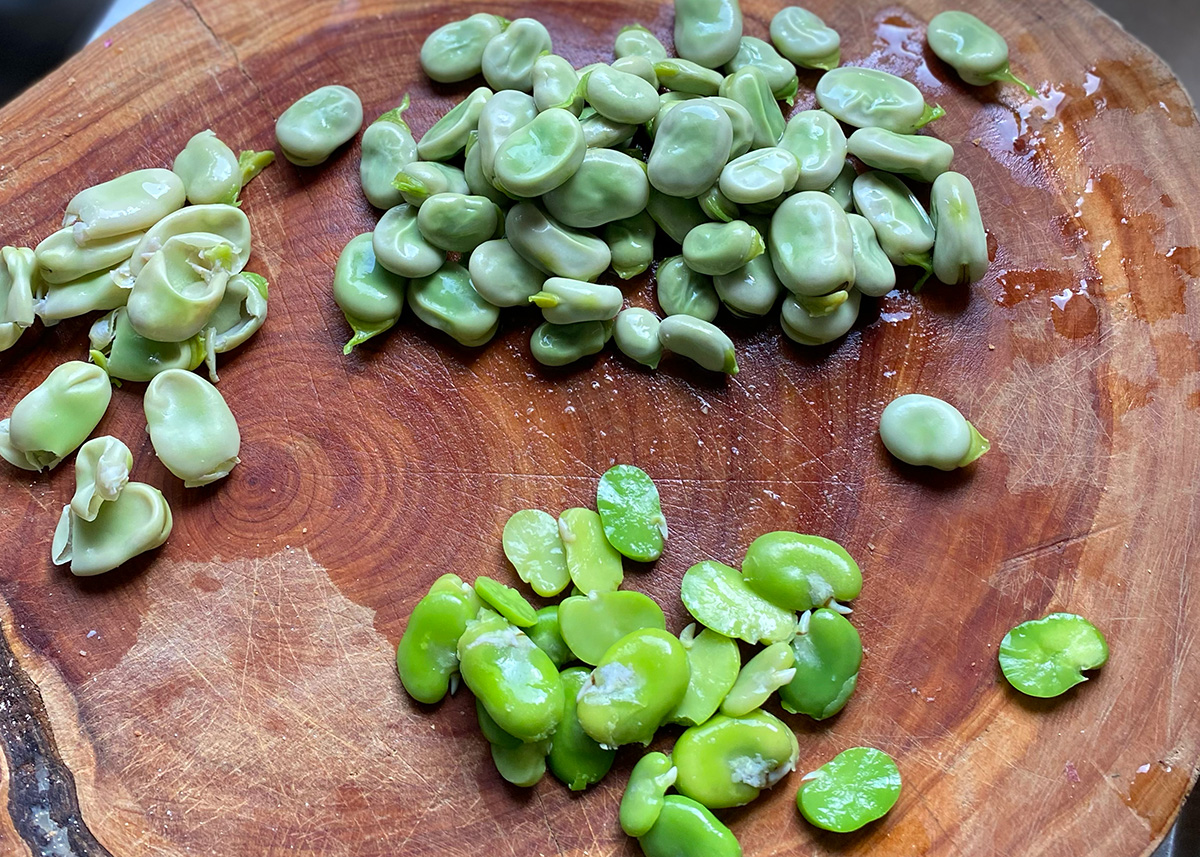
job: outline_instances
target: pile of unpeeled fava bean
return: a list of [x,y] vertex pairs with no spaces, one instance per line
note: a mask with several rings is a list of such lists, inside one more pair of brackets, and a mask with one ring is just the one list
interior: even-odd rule
[[114,383],[149,382],[142,402],[155,455],[189,488],[223,479],[239,461],[240,435],[235,418],[215,386],[192,371],[206,363],[212,382],[217,382],[216,357],[241,345],[261,327],[267,314],[267,280],[244,269],[251,252],[250,222],[237,202],[242,188],[275,158],[272,152],[243,151],[239,158],[210,129],[192,137],[168,169],[156,168],[135,171],[79,192],[67,205],[62,227],[32,249],[5,247],[0,252],[0,349],[10,348],[37,318],[46,326],[94,312],[107,312],[90,327],[91,362],[70,361],[56,367],[45,380],[16,403],[9,418],[0,420],[0,456],[18,468],[37,472],[54,468],[77,449],[76,492],[63,510],[52,542],[52,559],[78,575],[98,575],[164,543],[172,530],[172,512],[159,489],[130,479],[134,456],[124,442],[108,435],[87,441],[109,407]]
[[[762,708],[777,692],[784,711],[822,721],[841,710],[855,689],[864,649],[843,603],[858,597],[863,581],[857,562],[838,544],[825,538],[789,532],[768,533],[750,543],[739,570],[712,560],[693,565],[682,578],[681,599],[695,621],[677,636],[667,631],[663,610],[651,597],[623,589],[623,559],[652,563],[661,556],[668,532],[657,489],[647,473],[631,465],[615,465],[599,479],[596,510],[572,507],[556,518],[539,510],[516,511],[503,529],[503,549],[519,577],[539,596],[552,599],[571,589],[562,602],[536,610],[517,590],[484,575],[469,585],[452,573],[440,577],[414,609],[397,649],[397,668],[406,691],[421,704],[439,703],[461,680],[474,695],[480,727],[501,777],[526,788],[540,781],[547,769],[572,790],[582,790],[606,777],[621,746],[650,744],[663,725],[684,726],[670,754],[646,753],[634,767],[618,812],[624,832],[638,838],[647,856],[741,854],[735,835],[711,811],[748,804],[795,769],[801,752],[791,726]],[[901,778],[891,757],[873,748],[851,748],[804,778],[796,800],[802,815],[816,826],[835,831],[852,831],[885,814],[898,799]],[[761,649],[743,664],[740,643]]]
[[[718,326],[722,306],[735,317],[762,317],[777,312],[785,335],[806,346],[834,342],[854,326],[863,299],[885,295],[897,285],[896,266],[914,266],[952,286],[980,279],[988,267],[987,240],[970,179],[951,170],[952,146],[918,131],[945,111],[928,105],[914,84],[883,71],[840,66],[840,37],[814,14],[794,5],[780,10],[770,24],[770,42],[745,35],[737,0],[677,0],[674,41],[680,57],[672,58],[654,34],[634,23],[616,36],[613,62],[577,68],[553,51],[552,36],[540,22],[481,13],[444,25],[427,37],[420,54],[423,69],[437,82],[460,82],[482,74],[485,81],[416,140],[402,117],[409,99],[371,124],[363,136],[361,182],[368,201],[385,212],[374,231],[349,242],[334,273],[334,296],[353,331],[345,351],[395,325],[406,302],[421,320],[467,346],[482,346],[497,333],[502,307],[536,305],[545,320],[531,334],[531,355],[545,365],[564,365],[601,351],[610,338],[632,360],[655,368],[665,350],[690,358],[710,371],[737,372],[735,345]],[[281,120],[280,143],[297,164],[317,164],[361,127],[362,103],[345,87],[325,87],[303,98]],[[1019,82],[1008,70],[1008,48],[1000,35],[967,12],[944,12],[929,22],[928,44],[969,83]],[[623,281],[649,269],[656,261],[655,290],[660,314],[629,305],[620,287],[596,282],[610,270]],[[814,90],[818,107],[786,118],[780,102],[794,103],[799,86],[796,66],[825,71]],[[913,192],[911,184],[930,184],[928,212]]]

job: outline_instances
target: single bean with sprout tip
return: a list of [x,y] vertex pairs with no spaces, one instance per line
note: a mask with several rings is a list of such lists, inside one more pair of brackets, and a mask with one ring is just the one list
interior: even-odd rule
[[769,30],[772,42],[782,55],[799,66],[827,71],[836,67],[840,61],[840,36],[817,15],[800,6],[783,7],[772,19]]
[[715,223],[698,226],[689,233],[683,244],[683,257],[690,269],[711,276],[731,273],[763,253],[765,249],[763,238],[756,229],[745,221],[736,220],[728,223]]
[[688,358],[707,370],[734,375],[738,372],[735,350],[731,339],[721,330],[709,322],[687,315],[676,315],[664,319],[659,326],[659,340],[664,349]]
[[555,324],[568,324],[587,321],[605,321],[615,318],[622,306],[624,297],[620,290],[613,286],[596,284],[560,277],[551,277],[544,282],[542,290],[529,298],[529,302],[541,308],[546,321]]
[[360,182],[368,202],[376,208],[387,210],[403,201],[401,193],[394,185],[394,180],[399,170],[418,159],[417,145],[410,128],[401,116],[409,108],[410,100],[407,93],[399,106],[386,112],[367,127],[363,134],[361,145]]
[[880,127],[902,134],[912,134],[928,123],[946,114],[940,106],[929,107],[920,91],[910,82],[884,71],[855,67],[840,67],[828,72],[822,76],[816,87],[817,104],[842,122],[859,128]]
[[786,336],[799,344],[810,346],[816,346],[828,344],[847,334],[857,319],[861,304],[861,295],[855,288],[847,291],[846,299],[831,312],[826,310],[815,314],[804,307],[795,295],[790,295],[783,300],[780,318],[781,326]]
[[858,176],[853,182],[853,197],[856,210],[870,222],[876,233],[880,246],[895,266],[919,266],[926,272],[913,288],[918,291],[932,271],[932,251],[935,241],[935,228],[930,216],[909,188],[898,177],[879,171],[872,171]]
[[681,795],[667,795],[657,820],[649,832],[638,838],[639,845],[646,857],[742,857],[742,850],[734,834],[705,807],[701,804]]
[[183,181],[187,200],[195,205],[216,203],[235,204],[242,185],[242,175],[238,158],[228,146],[210,129],[194,135],[173,162],[172,169]]
[[947,471],[968,465],[990,450],[990,442],[952,405],[938,398],[921,394],[907,394],[894,399],[884,410],[880,418],[880,435],[887,450],[901,461],[918,466],[928,466]]
[[949,170],[954,153],[953,147],[946,143],[933,137],[896,133],[883,128],[862,128],[855,131],[848,140],[848,152],[868,166],[924,182],[932,182],[940,175]]
[[347,355],[358,345],[390,329],[401,317],[405,301],[407,281],[378,264],[374,254],[372,233],[364,233],[351,240],[342,251],[334,271],[333,296],[351,328],[353,334],[342,350]]
[[1010,72],[1008,46],[1001,35],[975,16],[963,11],[949,10],[938,14],[929,22],[926,35],[931,50],[941,59],[952,67],[966,83],[982,87],[996,81],[1011,82],[1025,89],[1030,96],[1037,97],[1039,92]]

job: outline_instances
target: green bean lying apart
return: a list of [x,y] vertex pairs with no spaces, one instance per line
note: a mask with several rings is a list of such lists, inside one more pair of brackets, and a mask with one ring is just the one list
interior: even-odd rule
[[944,11],[930,20],[927,30],[927,39],[931,50],[941,59],[956,70],[960,77],[968,84],[982,86],[998,81],[1014,83],[1027,91],[1030,96],[1037,97],[1038,93],[1033,87],[1013,75],[1009,68],[1009,53],[1007,45],[1002,36],[973,15],[963,11]]
[[921,394],[905,394],[892,401],[884,410],[880,418],[880,434],[886,448],[897,458],[909,464],[929,466],[948,471],[970,464],[990,449],[990,442],[952,405],[934,397]]
[[334,151],[354,137],[363,125],[363,106],[357,94],[343,86],[324,86],[301,98],[280,115],[275,128],[276,138],[286,159],[298,166],[316,166],[327,160]]

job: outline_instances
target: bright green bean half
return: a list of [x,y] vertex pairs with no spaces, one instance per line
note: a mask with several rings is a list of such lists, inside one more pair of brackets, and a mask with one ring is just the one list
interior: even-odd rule
[[790,640],[795,634],[797,620],[795,614],[777,606],[756,593],[748,584],[738,570],[715,561],[704,561],[693,566],[685,573],[681,587],[681,598],[689,613],[701,624],[721,634],[753,644],[761,643],[768,644]]
[[794,666],[795,656],[790,642],[774,643],[757,654],[743,666],[734,684],[721,704],[721,714],[732,717],[742,717],[761,707],[773,693],[791,682],[796,674]]
[[680,640],[687,653],[690,674],[688,688],[682,701],[669,717],[669,722],[689,726],[707,722],[716,712],[737,680],[741,666],[741,655],[736,641],[711,629],[703,629],[698,633],[694,622],[681,632]]
[[572,791],[581,791],[601,780],[610,770],[616,755],[615,750],[602,747],[583,730],[576,712],[576,699],[589,679],[589,671],[581,666],[565,670],[561,673],[566,699],[563,717],[554,735],[547,761],[552,774]]
[[900,773],[894,761],[885,753],[874,748],[856,747],[842,752],[832,760],[804,777],[797,795],[797,804],[803,817],[814,826],[839,833],[852,832],[885,815],[897,802],[901,789]]
[[613,591],[618,589],[623,579],[623,568],[621,554],[608,543],[599,514],[592,510],[578,507],[566,510],[559,516],[559,532],[563,543],[568,569],[572,581],[584,595],[596,591]]
[[658,819],[664,807],[666,792],[674,784],[677,772],[670,757],[658,752],[645,753],[632,770],[621,800],[619,811],[619,819],[622,829],[628,836],[639,837],[648,833]]
[[522,581],[530,585],[537,594],[544,597],[554,596],[563,591],[570,582],[565,556],[557,521],[547,513],[539,510],[528,509],[515,512],[505,524],[502,539],[503,551]]
[[600,478],[597,488],[597,507],[607,540],[623,555],[638,562],[653,562],[661,556],[668,533],[667,523],[662,511],[658,489],[649,475],[636,466],[623,464],[611,467]]
[[792,640],[795,674],[791,682],[779,690],[781,704],[788,713],[802,713],[816,720],[826,719],[841,711],[856,688],[863,650],[859,633],[843,614],[828,608],[820,608],[801,616],[796,637]]
[[666,629],[662,610],[654,600],[639,592],[627,591],[592,591],[587,596],[570,596],[559,605],[559,626],[564,641],[576,658],[592,666],[597,665],[612,646],[628,634],[644,628]]
[[734,834],[702,804],[680,795],[667,795],[657,820],[649,832],[637,839],[645,857],[742,857],[742,850]]

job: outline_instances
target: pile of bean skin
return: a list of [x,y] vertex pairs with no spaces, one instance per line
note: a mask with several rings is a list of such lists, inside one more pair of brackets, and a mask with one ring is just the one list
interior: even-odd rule
[[[620,746],[650,744],[664,725],[683,725],[670,756],[648,752],[634,767],[619,810],[622,829],[639,840],[647,857],[677,854],[740,855],[736,838],[711,812],[747,804],[795,769],[801,750],[791,726],[761,708],[776,692],[784,710],[824,721],[842,709],[856,687],[863,646],[843,604],[859,595],[863,579],[857,563],[839,544],[824,538],[783,531],[762,535],[748,547],[740,570],[711,560],[692,566],[682,578],[681,599],[695,621],[677,636],[667,631],[663,610],[647,595],[622,589],[624,559],[654,563],[662,554],[668,532],[657,489],[648,474],[631,465],[616,465],[599,479],[596,510],[572,507],[556,518],[537,509],[515,512],[504,527],[503,549],[520,579],[542,598],[570,597],[537,611],[518,591],[484,575],[469,585],[452,573],[440,577],[415,607],[397,649],[396,665],[405,690],[420,703],[437,704],[462,681],[474,695],[479,722],[500,775],[518,786],[532,787],[549,771],[572,790],[583,790],[606,776]],[[878,750],[857,747],[807,777],[797,796],[799,810],[810,822],[830,830],[853,830],[887,813],[899,795],[900,783],[894,762]],[[743,664],[740,643],[762,649]],[[673,842],[692,842],[687,852],[671,850]],[[885,782],[885,794],[870,791]]]
[[155,455],[187,488],[206,485],[225,477],[238,462],[241,440],[236,420],[216,386],[191,371],[206,363],[213,382],[217,382],[216,357],[241,345],[261,327],[267,315],[267,280],[244,269],[251,252],[250,223],[237,202],[244,186],[275,159],[272,152],[243,151],[238,157],[209,129],[192,137],[168,169],[140,169],[79,192],[67,205],[62,228],[33,249],[6,247],[0,250],[0,300],[8,309],[0,324],[0,347],[10,348],[37,318],[47,326],[94,312],[107,312],[90,327],[91,362],[63,362],[16,404],[9,418],[0,420],[0,457],[19,468],[38,472],[54,468],[76,450],[76,492],[64,508],[52,541],[52,560],[82,577],[106,572],[166,542],[174,520],[160,490],[130,479],[134,456],[123,442],[109,435],[88,441],[110,404],[113,384],[148,382],[142,402]]
[[[496,334],[502,307],[536,305],[544,318],[529,340],[533,357],[542,364],[560,367],[601,351],[610,338],[630,358],[654,369],[667,350],[717,372],[737,372],[735,344],[716,324],[722,306],[736,317],[762,317],[777,311],[785,335],[807,346],[834,342],[854,326],[863,297],[881,297],[897,286],[896,266],[915,266],[951,286],[983,277],[988,265],[986,234],[971,181],[951,170],[952,146],[916,131],[945,112],[927,104],[913,84],[883,71],[840,66],[840,36],[803,7],[785,7],[771,21],[769,42],[744,35],[737,0],[677,0],[674,59],[643,26],[626,26],[615,39],[615,61],[576,68],[553,52],[552,36],[540,22],[479,13],[434,30],[421,48],[421,66],[434,81],[454,84],[482,74],[485,81],[416,140],[403,117],[409,98],[371,124],[363,135],[361,175],[365,197],[385,213],[374,230],[348,243],[334,271],[334,297],[353,331],[345,351],[395,325],[407,303],[421,320],[469,347],[482,346]],[[281,117],[280,143],[294,163],[317,164],[361,127],[362,103],[345,87],[329,86],[308,95]],[[929,22],[929,46],[969,83],[1014,82],[1003,37],[966,12],[945,12]],[[655,242],[663,237],[681,250],[656,261],[655,292],[661,315],[629,304],[618,286],[596,283],[609,269],[626,281],[655,264]],[[778,102],[794,103],[798,90],[797,66],[824,71],[815,91],[818,108],[786,117]],[[929,211],[914,196],[910,183],[931,184]]]

